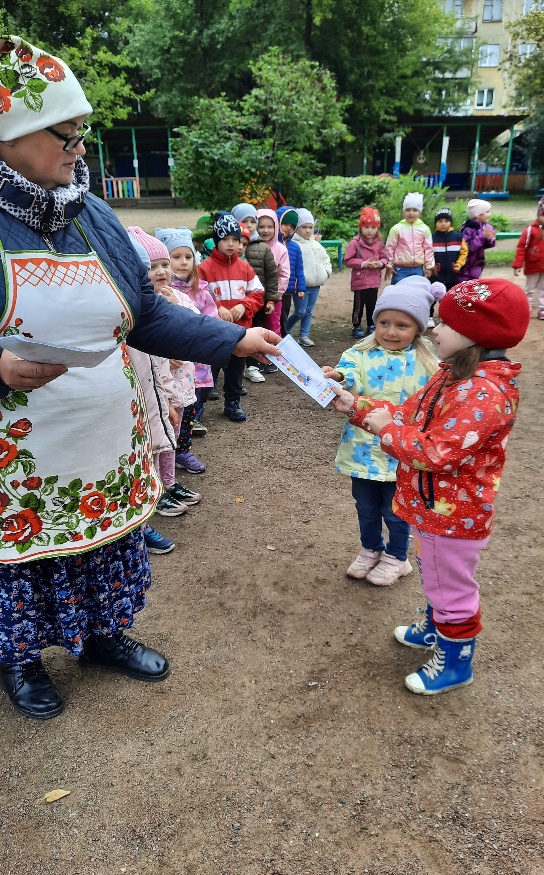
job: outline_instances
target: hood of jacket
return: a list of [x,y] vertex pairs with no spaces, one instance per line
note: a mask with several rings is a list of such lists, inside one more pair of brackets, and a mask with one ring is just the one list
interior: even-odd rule
[[278,242],[279,228],[279,221],[275,211],[268,209],[261,209],[257,211],[257,220],[266,217],[272,219],[274,226],[275,231],[273,239],[266,245],[272,246]]

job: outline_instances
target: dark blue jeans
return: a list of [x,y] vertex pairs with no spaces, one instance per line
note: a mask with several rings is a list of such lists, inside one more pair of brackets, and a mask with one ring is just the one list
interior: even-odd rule
[[[406,560],[409,538],[409,524],[394,514],[392,510],[392,500],[396,490],[396,482],[383,482],[352,477],[352,494],[355,500],[360,528],[362,546],[368,550],[377,551],[384,551],[400,560]],[[389,534],[389,540],[385,546],[382,534],[382,520],[385,521]]]

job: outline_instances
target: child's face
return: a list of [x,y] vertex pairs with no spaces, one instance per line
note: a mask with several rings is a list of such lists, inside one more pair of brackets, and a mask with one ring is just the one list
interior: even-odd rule
[[169,259],[160,258],[151,261],[151,266],[149,272],[149,276],[156,292],[157,292],[164,287],[170,285],[172,276],[172,272]]
[[263,241],[268,243],[272,241],[275,235],[275,227],[274,223],[272,219],[267,217],[259,218],[257,227],[259,235]]
[[490,217],[491,213],[490,210],[488,210],[484,212],[475,217],[476,221],[482,223],[480,224],[485,224],[489,222]]
[[375,333],[376,341],[384,348],[390,350],[401,350],[409,346],[420,332],[420,328],[416,321],[409,315],[398,310],[390,309],[379,313],[375,321],[376,328]]
[[239,252],[239,240],[235,235],[230,235],[218,241],[217,248],[220,253],[230,258]]
[[378,227],[374,226],[363,226],[359,233],[362,239],[369,243],[375,238],[378,233]]
[[172,271],[178,278],[185,280],[192,273],[194,265],[194,257],[192,251],[188,247],[180,246],[170,252],[170,263]]
[[239,256],[243,256],[249,244],[249,240],[246,236],[242,235],[239,245]]
[[537,216],[537,221],[538,223],[541,227],[544,226],[544,212],[538,215]]
[[437,231],[442,232],[448,232],[451,228],[451,221],[446,218],[441,218],[436,221],[435,226]]
[[464,336],[451,328],[442,321],[432,330],[434,344],[441,360],[446,360],[456,353],[473,345],[473,341]]
[[254,233],[257,227],[257,219],[253,216],[249,216],[245,218],[244,217],[243,222],[252,234]]
[[404,219],[411,224],[415,222],[420,216],[420,211],[414,208],[407,208],[403,210]]
[[280,229],[284,237],[290,237],[295,232],[296,228],[294,225],[286,223],[280,223]]
[[298,226],[297,231],[300,237],[306,240],[310,240],[313,235],[314,231],[314,224],[309,223]]

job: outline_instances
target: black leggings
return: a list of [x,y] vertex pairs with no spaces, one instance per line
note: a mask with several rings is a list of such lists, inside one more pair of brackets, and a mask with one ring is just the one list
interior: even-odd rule
[[360,290],[354,290],[354,300],[352,316],[352,323],[354,327],[359,327],[362,321],[363,313],[366,307],[366,317],[367,329],[373,324],[373,313],[376,305],[378,293],[378,288],[368,288]]

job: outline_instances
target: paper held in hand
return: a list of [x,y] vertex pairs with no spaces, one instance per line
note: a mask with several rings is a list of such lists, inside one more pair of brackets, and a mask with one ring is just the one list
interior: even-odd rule
[[64,365],[68,368],[79,367],[95,367],[107,358],[118,346],[111,346],[105,349],[85,349],[74,347],[63,347],[27,338],[22,335],[11,334],[0,337],[0,347],[7,349],[15,355],[24,360],[45,364],[57,364]]
[[277,356],[266,356],[274,364],[300,388],[324,408],[336,397],[331,388],[332,384],[340,388],[340,384],[326,378],[321,369],[297,342],[289,334],[276,345],[281,354]]

